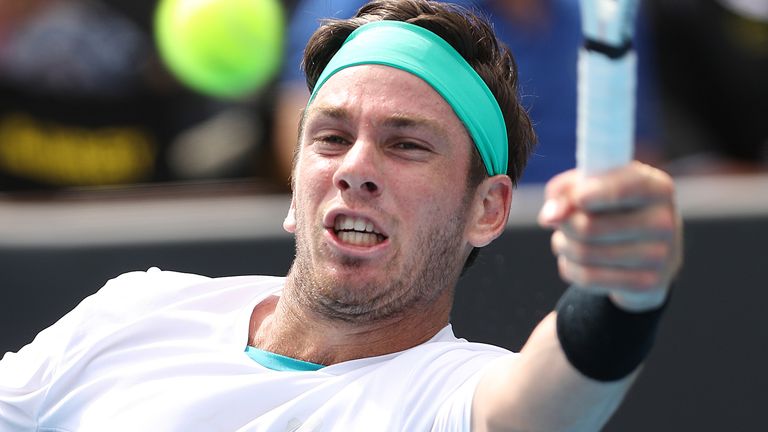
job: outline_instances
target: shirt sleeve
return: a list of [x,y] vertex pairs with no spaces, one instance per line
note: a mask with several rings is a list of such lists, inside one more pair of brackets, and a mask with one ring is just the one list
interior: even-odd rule
[[74,309],[54,324],[37,335],[33,341],[16,352],[7,352],[0,361],[0,430],[36,430],[38,414],[43,403],[62,355],[71,335],[79,325],[90,298],[83,301]]
[[471,417],[474,394],[485,369],[477,372],[458,388],[445,402],[439,410],[432,428],[430,432],[467,432],[471,431]]
[[71,311],[51,326],[39,333],[33,341],[16,352],[7,352],[0,361],[0,431],[15,430],[35,430],[39,419],[43,414],[48,391],[55,382],[58,370],[70,361],[76,361],[78,353],[93,339],[109,329],[113,322],[130,315],[123,312],[140,310],[145,296],[139,293],[143,290],[157,290],[158,286],[171,285],[160,278],[166,275],[185,284],[195,280],[195,276],[177,276],[151,268],[148,272],[132,272],[121,275],[111,280],[95,294],[86,298]]

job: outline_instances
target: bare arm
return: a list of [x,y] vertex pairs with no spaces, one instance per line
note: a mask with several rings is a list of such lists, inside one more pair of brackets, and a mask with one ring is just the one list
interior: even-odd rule
[[555,314],[551,313],[537,326],[517,358],[505,358],[492,365],[478,385],[473,403],[473,432],[496,431],[579,431],[598,430],[608,419],[617,407],[634,380],[636,373],[622,380],[606,383],[593,380],[585,377],[571,366],[561,349],[555,330]]
[[[665,300],[670,281],[680,266],[681,224],[675,210],[672,182],[667,175],[646,165],[635,163],[596,178],[584,178],[572,170],[553,179],[547,186],[547,200],[540,216],[540,224],[553,228],[552,249],[557,256],[560,274],[567,281],[591,291],[607,294],[613,303],[622,310],[639,312],[658,308]],[[619,380],[599,381],[587,377],[573,366],[566,357],[556,331],[556,313],[552,312],[540,323],[526,343],[517,359],[504,359],[491,366],[478,385],[473,403],[473,431],[582,431],[597,430],[609,419],[638,374],[638,369]]]

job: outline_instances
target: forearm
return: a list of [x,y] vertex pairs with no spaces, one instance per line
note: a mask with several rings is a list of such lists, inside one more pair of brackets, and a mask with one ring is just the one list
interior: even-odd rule
[[502,361],[491,366],[478,386],[473,403],[473,426],[475,431],[598,431],[619,405],[649,351],[673,279],[682,262],[682,223],[675,209],[674,186],[670,177],[657,169],[638,163],[595,176],[585,177],[575,170],[556,176],[547,184],[546,201],[539,215],[540,225],[554,229],[551,248],[558,259],[558,270],[563,279],[573,285],[563,296],[556,312],[549,315],[540,323],[516,359]]
[[616,409],[637,375],[637,371],[621,379],[612,381],[599,381],[588,378],[572,366],[566,357],[557,336],[556,323],[556,313],[552,312],[537,326],[518,357],[503,359],[492,365],[479,383],[473,403],[473,432],[496,431],[598,431]]

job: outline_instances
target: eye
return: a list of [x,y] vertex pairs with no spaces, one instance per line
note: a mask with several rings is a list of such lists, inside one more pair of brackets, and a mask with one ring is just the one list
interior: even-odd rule
[[315,138],[314,141],[320,143],[332,145],[346,145],[347,141],[343,137],[336,135],[326,135],[320,136]]
[[413,142],[405,141],[397,142],[393,147],[398,150],[413,151],[429,151],[425,146]]
[[323,134],[315,136],[312,140],[312,144],[316,152],[320,154],[331,155],[341,154],[341,153],[345,152],[350,145],[350,141],[344,138],[343,136],[335,134]]
[[402,160],[415,161],[425,161],[431,158],[435,154],[433,147],[418,140],[398,140],[393,142],[389,147],[389,152],[394,156]]

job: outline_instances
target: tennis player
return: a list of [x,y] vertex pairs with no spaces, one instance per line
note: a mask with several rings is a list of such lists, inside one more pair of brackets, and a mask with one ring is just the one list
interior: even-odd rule
[[512,57],[481,17],[448,5],[420,0],[388,0],[369,3],[353,19],[325,23],[309,41],[303,62],[312,97],[303,115],[293,169],[293,200],[283,227],[296,235],[296,258],[287,277],[247,276],[215,279],[152,269],[118,276],[18,352],[6,354],[0,364],[0,430],[77,431],[544,431],[600,429],[619,404],[648,352],[670,283],[680,264],[680,223],[676,215],[671,178],[656,169],[636,163],[588,179],[571,170],[550,181],[539,222],[553,229],[552,243],[562,277],[580,287],[569,288],[554,311],[539,324],[520,353],[455,338],[449,322],[454,286],[474,254],[504,232],[515,184],[531,150],[534,134],[516,93],[517,72]]

